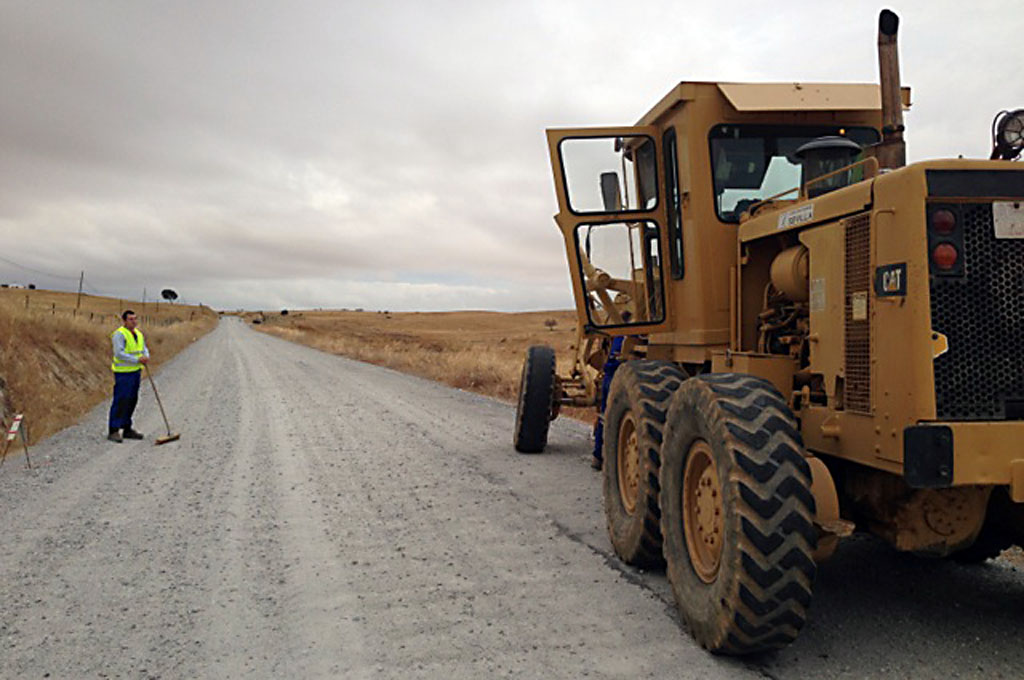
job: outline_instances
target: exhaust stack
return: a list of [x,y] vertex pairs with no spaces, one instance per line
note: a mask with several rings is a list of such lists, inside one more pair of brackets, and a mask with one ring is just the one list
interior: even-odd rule
[[880,167],[892,169],[903,167],[906,163],[906,150],[903,135],[904,129],[897,38],[899,18],[894,12],[884,8],[879,16],[878,48],[883,126],[883,139],[878,148],[876,154]]

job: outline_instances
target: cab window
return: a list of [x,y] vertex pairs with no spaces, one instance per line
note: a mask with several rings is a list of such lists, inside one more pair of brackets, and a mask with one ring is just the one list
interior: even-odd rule
[[569,208],[574,214],[597,214],[617,212],[641,212],[655,210],[658,200],[656,153],[654,140],[644,135],[583,138],[567,137],[559,142],[559,152]]
[[805,143],[826,135],[842,135],[864,146],[875,144],[880,140],[879,131],[869,127],[720,125],[713,128],[709,135],[715,206],[719,220],[737,224],[742,213],[755,203],[785,191],[792,190],[780,198],[795,199],[800,181],[800,166],[794,152]]

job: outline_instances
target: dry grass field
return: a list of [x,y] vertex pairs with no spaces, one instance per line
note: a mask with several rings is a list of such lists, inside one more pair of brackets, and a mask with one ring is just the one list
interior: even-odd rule
[[83,414],[109,396],[111,385],[109,334],[120,325],[119,312],[130,306],[141,318],[140,327],[145,333],[155,367],[216,326],[217,314],[207,308],[151,302],[145,305],[138,302],[83,295],[78,308],[76,294],[50,291],[0,288],[0,411],[7,422],[13,413],[24,413],[32,442],[74,423]]
[[[439,381],[455,387],[510,401],[516,400],[525,351],[531,344],[546,344],[555,348],[560,372],[567,372],[573,360],[575,339],[575,313],[570,311],[511,313],[473,311],[424,313],[392,313],[341,311],[299,311],[283,315],[278,312],[246,315],[247,321],[260,320],[253,327],[283,338],[337,354]],[[569,415],[587,418],[587,410],[573,409]]]

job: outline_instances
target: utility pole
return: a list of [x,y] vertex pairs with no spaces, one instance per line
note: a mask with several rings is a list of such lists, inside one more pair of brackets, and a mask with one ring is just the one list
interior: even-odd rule
[[80,279],[76,304],[76,310],[80,309],[80,305],[81,299],[84,280],[84,270],[82,270],[80,274]]

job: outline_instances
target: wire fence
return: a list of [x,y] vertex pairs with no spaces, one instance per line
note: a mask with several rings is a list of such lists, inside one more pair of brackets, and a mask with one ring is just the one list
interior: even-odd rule
[[[16,307],[35,315],[48,315],[56,317],[75,319],[96,324],[121,324],[121,314],[126,305],[132,305],[141,326],[163,327],[194,320],[202,313],[194,309],[175,308],[171,305],[155,303],[143,303],[139,304],[118,299],[116,310],[108,312],[58,304],[52,301],[35,299],[33,293],[26,293],[22,301],[18,302]],[[114,300],[110,298],[111,307]]]

